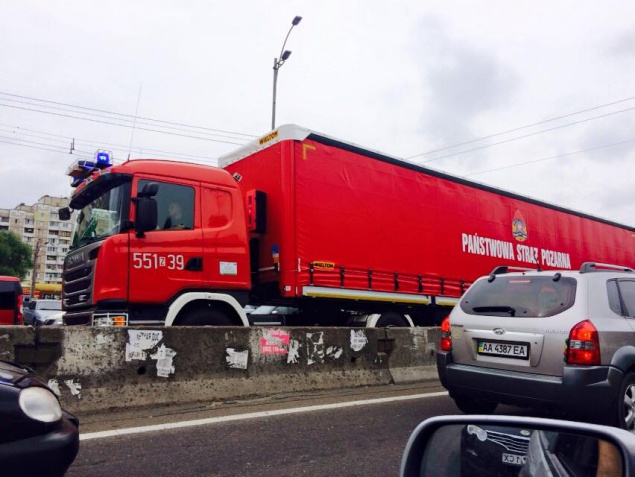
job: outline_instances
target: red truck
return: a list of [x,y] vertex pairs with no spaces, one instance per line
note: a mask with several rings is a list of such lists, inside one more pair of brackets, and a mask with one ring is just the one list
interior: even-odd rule
[[79,212],[72,251],[66,256],[63,275],[63,297],[66,324],[239,325],[255,324],[245,313],[244,305],[287,305],[300,311],[280,319],[287,325],[405,326],[438,324],[472,281],[502,264],[543,269],[575,269],[588,260],[635,266],[635,229],[435,171],[289,124],[278,129],[219,159],[219,167],[158,160],[133,160],[110,168],[90,163],[71,171],[78,184],[70,205]]

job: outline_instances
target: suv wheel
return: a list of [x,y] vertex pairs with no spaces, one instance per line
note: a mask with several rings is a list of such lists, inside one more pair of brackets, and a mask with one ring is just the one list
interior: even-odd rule
[[619,397],[617,413],[618,422],[617,423],[618,426],[631,432],[635,432],[635,372],[629,372],[623,379]]
[[492,414],[495,410],[498,404],[497,402],[483,399],[471,396],[459,395],[455,395],[453,398],[458,408],[465,414]]

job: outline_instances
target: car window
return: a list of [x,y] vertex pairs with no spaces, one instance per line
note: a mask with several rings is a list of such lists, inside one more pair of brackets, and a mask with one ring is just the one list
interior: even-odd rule
[[635,317],[635,281],[631,280],[619,280],[618,283],[619,293],[622,299],[622,303],[624,304],[625,308],[626,316]]
[[36,307],[37,301],[30,301],[28,307],[29,310],[34,310]]
[[468,291],[460,304],[461,309],[466,313],[474,315],[486,315],[524,317],[545,317],[554,316],[573,306],[575,299],[577,283],[575,279],[568,277],[562,277],[555,281],[553,275],[543,276],[504,276],[496,275],[493,280],[487,279],[477,281]]
[[36,302],[39,304],[37,308],[37,309],[44,310],[61,310],[61,301],[57,300],[45,300],[47,301],[42,301]]
[[16,294],[12,289],[11,291],[0,291],[0,310],[11,310],[15,308],[16,304]]
[[617,283],[617,280],[609,280],[607,283],[607,295],[609,302],[609,306],[612,311],[621,316],[625,315],[623,314]]
[[[174,184],[152,181],[159,185],[159,189],[155,199],[157,201],[158,217],[157,228],[163,230],[172,230],[193,229],[194,223],[194,189],[191,187]],[[141,191],[145,185],[151,182],[147,180],[140,180],[138,186],[138,190]]]

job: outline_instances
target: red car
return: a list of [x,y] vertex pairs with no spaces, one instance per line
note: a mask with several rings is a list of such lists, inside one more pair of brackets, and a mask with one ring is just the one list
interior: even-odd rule
[[23,325],[23,316],[21,311],[23,298],[22,293],[22,287],[19,278],[10,276],[0,276],[0,325]]

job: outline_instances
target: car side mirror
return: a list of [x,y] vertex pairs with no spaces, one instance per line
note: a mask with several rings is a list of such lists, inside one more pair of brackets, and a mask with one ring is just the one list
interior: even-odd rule
[[58,210],[58,215],[60,220],[65,221],[66,221],[70,220],[71,216],[71,211],[69,207],[63,207]]
[[594,476],[599,475],[635,475],[635,435],[625,430],[612,427],[569,421],[516,416],[497,416],[463,415],[434,417],[424,421],[413,432],[406,446],[401,465],[400,476],[445,476],[476,475],[481,469],[487,469],[488,475],[517,475],[521,476],[548,475]]

